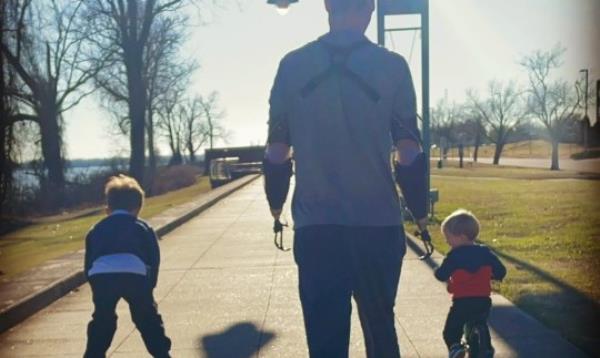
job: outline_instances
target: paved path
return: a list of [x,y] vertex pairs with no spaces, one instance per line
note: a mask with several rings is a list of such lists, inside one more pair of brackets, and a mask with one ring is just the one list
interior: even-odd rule
[[[559,166],[561,170],[564,170],[593,173],[600,173],[600,159],[591,159],[575,160],[567,158],[561,158],[559,161]],[[535,168],[549,169],[551,164],[551,159],[531,158],[519,158],[501,157],[499,163],[500,165],[511,166]],[[478,158],[478,162],[486,164],[493,164],[493,158]],[[459,161],[458,157],[452,157],[449,160]],[[470,158],[465,157],[465,162],[469,162],[473,160]]]
[[[163,259],[156,296],[160,311],[165,319],[167,332],[173,338],[173,357],[306,357],[307,353],[297,288],[296,269],[291,252],[280,252],[273,247],[270,222],[260,179],[220,202],[180,228],[167,235],[161,243]],[[404,264],[396,311],[398,332],[403,357],[443,357],[447,354],[440,335],[450,301],[443,285],[435,281],[429,266],[409,250]],[[4,334],[0,336],[0,357],[81,357],[85,343],[85,328],[92,309],[89,286],[85,285]],[[494,306],[491,322],[498,357],[577,357],[582,355],[558,336],[521,312],[500,296],[493,296]],[[147,357],[138,331],[134,330],[125,302],[118,305],[119,326],[110,351],[111,357]],[[359,322],[354,313],[352,329],[351,357],[365,357]],[[289,231],[285,242],[291,245]]]

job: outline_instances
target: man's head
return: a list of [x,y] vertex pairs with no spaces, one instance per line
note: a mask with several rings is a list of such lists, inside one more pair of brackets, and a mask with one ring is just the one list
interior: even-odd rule
[[450,246],[455,247],[471,244],[479,237],[479,222],[475,215],[469,211],[463,209],[459,209],[450,214],[442,223],[441,228],[442,232]]
[[105,186],[105,194],[107,202],[108,210],[110,212],[117,210],[125,210],[135,215],[137,215],[142,207],[145,193],[139,184],[134,178],[121,174],[121,175],[110,177]]
[[339,30],[353,30],[359,32],[364,33],[369,24],[375,7],[374,0],[325,0],[325,4],[327,11],[329,14],[329,22],[332,31]]

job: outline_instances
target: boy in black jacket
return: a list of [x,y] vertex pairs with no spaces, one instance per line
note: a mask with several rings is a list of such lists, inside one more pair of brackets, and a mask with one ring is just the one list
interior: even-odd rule
[[[491,280],[502,280],[506,274],[506,270],[504,266],[488,247],[474,244],[479,234],[479,223],[477,219],[471,212],[461,209],[454,212],[443,221],[441,226],[442,232],[452,249],[448,254],[439,268],[435,271],[435,276],[439,281],[448,281],[448,290],[452,295],[453,302],[449,312],[443,332],[444,340],[449,350],[449,358],[461,358],[465,356],[465,349],[461,344],[464,323],[479,319],[487,319],[491,306]],[[484,335],[484,339],[489,340],[486,345],[491,348],[484,357],[490,357],[494,354],[488,330]]]
[[88,340],[84,358],[104,357],[110,345],[116,330],[117,318],[115,311],[117,303],[122,297],[129,305],[133,321],[140,332],[147,349],[153,357],[169,357],[171,341],[165,334],[162,320],[153,297],[153,290],[157,284],[160,256],[157,238],[152,228],[137,217],[143,204],[144,192],[135,179],[122,175],[111,177],[105,187],[108,216],[95,225],[87,235],[84,270],[91,287],[93,295],[94,313],[88,327]]

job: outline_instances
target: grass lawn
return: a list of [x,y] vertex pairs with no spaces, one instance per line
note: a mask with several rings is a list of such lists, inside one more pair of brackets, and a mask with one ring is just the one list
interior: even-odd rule
[[569,340],[594,356],[600,356],[600,338],[598,327],[600,320],[600,200],[600,180],[590,180],[578,179],[575,173],[558,173],[537,169],[494,168],[484,167],[470,169],[446,168],[432,171],[432,186],[440,190],[440,201],[436,206],[436,219],[430,230],[437,250],[445,253],[449,250],[439,230],[439,222],[456,208],[465,208],[474,212],[481,221],[481,242],[491,247],[508,267],[508,274],[503,283],[495,284],[494,289],[550,327],[558,331]]
[[[532,141],[524,141],[506,144],[501,155],[504,157],[517,158],[551,158],[551,143],[543,140],[534,140]],[[559,154],[561,158],[569,158],[571,154],[579,153],[585,151],[582,145],[562,143],[559,146]],[[479,157],[493,157],[495,149],[494,143],[489,145],[484,145],[479,148]],[[464,151],[466,157],[472,157],[473,147],[469,147],[465,146]],[[452,148],[448,154],[451,157],[458,157],[458,148]],[[439,149],[433,148],[431,155],[432,158],[439,158]]]
[[[83,248],[85,235],[92,225],[105,215],[103,213],[72,219],[58,219],[37,224],[33,224],[0,237],[0,269],[3,274],[2,278],[6,278],[17,274],[46,261]],[[200,177],[195,185],[158,196],[146,199],[144,207],[140,216],[144,218],[148,218],[174,206],[181,204],[200,194],[210,190],[210,185],[208,177]]]

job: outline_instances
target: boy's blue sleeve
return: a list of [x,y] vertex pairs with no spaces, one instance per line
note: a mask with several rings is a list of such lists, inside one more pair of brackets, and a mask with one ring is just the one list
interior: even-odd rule
[[506,275],[507,272],[505,267],[495,254],[490,250],[490,255],[492,270],[492,279],[500,281],[503,280]]
[[84,265],[84,274],[87,280],[88,278],[89,280],[88,273],[88,272],[91,268],[92,263],[91,260],[92,255],[91,250],[91,246],[90,244],[92,232],[91,230],[86,236],[85,240],[85,244]]
[[454,266],[452,258],[450,254],[443,260],[441,267],[440,265],[440,267],[436,269],[434,274],[436,279],[437,279],[444,282],[448,280],[454,270]]
[[160,263],[160,251],[159,247],[158,238],[154,230],[150,226],[147,229],[148,238],[147,243],[147,250],[146,254],[149,262],[147,264],[149,265],[148,276],[152,288],[155,288],[158,280],[158,276]]

